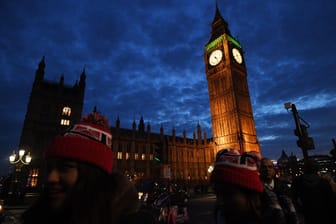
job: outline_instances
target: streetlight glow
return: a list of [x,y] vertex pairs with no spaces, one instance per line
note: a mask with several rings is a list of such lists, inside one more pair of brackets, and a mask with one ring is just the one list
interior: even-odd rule
[[29,165],[32,159],[31,154],[30,156],[30,152],[26,153],[27,152],[23,149],[20,149],[18,155],[18,157],[14,150],[13,153],[9,156],[9,160],[11,164],[15,164],[22,163],[24,165]]
[[26,156],[25,160],[27,164],[28,163],[29,164],[31,162],[32,158],[30,155],[30,154],[29,152]]
[[9,159],[12,164],[14,162],[16,157],[15,153],[11,154],[13,155],[10,155]]
[[211,164],[208,168],[208,173],[211,173],[213,170],[214,168]]
[[19,156],[21,157],[25,154],[25,150],[21,149],[19,151]]
[[13,153],[9,156],[9,160],[10,164],[13,164],[14,170],[12,174],[11,183],[9,187],[9,190],[10,194],[16,195],[17,194],[21,194],[25,187],[25,186],[21,184],[27,182],[27,176],[25,171],[22,173],[22,167],[26,165],[29,165],[32,159],[30,152],[26,152],[24,149],[20,149],[18,153],[17,154],[14,150]]

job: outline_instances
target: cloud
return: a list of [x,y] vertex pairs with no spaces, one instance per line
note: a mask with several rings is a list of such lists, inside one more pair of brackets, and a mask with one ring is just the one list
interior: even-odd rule
[[[191,5],[189,1],[163,1],[139,0],[130,2],[118,0],[113,2],[105,0],[91,1],[33,1],[25,2],[14,0],[0,2],[0,18],[3,22],[0,31],[0,101],[5,102],[0,106],[3,124],[8,128],[0,137],[1,154],[5,154],[15,148],[18,144],[35,71],[42,56],[46,57],[46,79],[57,82],[63,73],[66,84],[73,85],[79,78],[84,67],[87,75],[87,83],[83,113],[90,113],[95,106],[110,119],[111,125],[119,115],[122,127],[128,128],[143,115],[146,122],[151,123],[153,132],[158,132],[163,124],[166,133],[170,133],[173,127],[180,136],[185,129],[191,138],[198,122],[211,138],[211,121],[203,55],[205,46],[211,35],[211,25],[215,11],[215,2],[200,0]],[[332,146],[330,139],[334,137],[335,125],[333,119],[335,112],[335,53],[336,25],[336,3],[330,0],[314,1],[294,1],[285,0],[276,2],[260,1],[231,1],[218,1],[221,13],[229,24],[231,32],[242,44],[247,68],[250,94],[258,137],[264,154],[275,158],[280,156],[283,149],[301,154],[296,145],[296,138],[293,134],[294,124],[292,116],[284,108],[285,101],[295,103],[301,116],[311,123],[310,132],[314,138],[317,149],[310,153],[327,153]]]

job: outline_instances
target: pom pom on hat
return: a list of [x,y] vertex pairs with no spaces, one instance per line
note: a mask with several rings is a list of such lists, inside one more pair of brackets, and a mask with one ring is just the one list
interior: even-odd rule
[[46,158],[57,157],[66,158],[89,163],[102,169],[108,173],[112,173],[113,161],[113,153],[111,148],[112,140],[112,135],[109,129],[109,124],[107,119],[95,110],[90,115],[84,116],[81,122],[73,126],[62,136],[55,137],[47,149],[46,154]]
[[263,185],[260,179],[258,169],[258,163],[260,159],[260,154],[256,152],[244,152],[232,149],[224,149],[219,151],[216,155],[216,160],[214,165],[214,169],[210,179],[212,183],[225,183],[234,185],[239,186],[243,188],[258,192],[263,192]]

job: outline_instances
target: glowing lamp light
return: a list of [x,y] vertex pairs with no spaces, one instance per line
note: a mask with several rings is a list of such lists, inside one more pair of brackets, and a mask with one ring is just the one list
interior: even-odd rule
[[25,154],[25,150],[21,149],[19,151],[19,156],[21,157]]
[[30,155],[30,153],[28,153],[25,159],[25,162],[29,164],[31,162],[32,158]]
[[16,154],[14,153],[11,155],[10,155],[9,159],[11,163],[15,161]]
[[208,169],[208,173],[211,173],[213,170],[214,168],[211,164]]
[[26,151],[24,149],[20,149],[18,155],[17,155],[15,151],[9,156],[9,160],[11,164],[16,164],[20,163],[24,165],[29,165],[32,160],[32,158],[29,151],[27,154]]

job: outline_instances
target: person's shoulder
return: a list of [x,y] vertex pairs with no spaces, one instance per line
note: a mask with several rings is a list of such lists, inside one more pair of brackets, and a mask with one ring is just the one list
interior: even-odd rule
[[274,181],[274,190],[277,191],[288,191],[290,189],[291,183],[285,180],[277,178],[275,178]]

